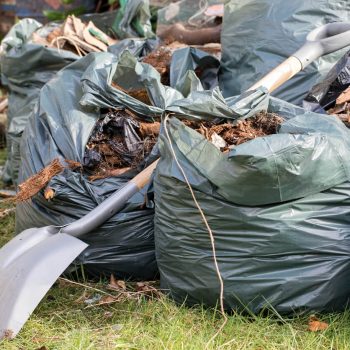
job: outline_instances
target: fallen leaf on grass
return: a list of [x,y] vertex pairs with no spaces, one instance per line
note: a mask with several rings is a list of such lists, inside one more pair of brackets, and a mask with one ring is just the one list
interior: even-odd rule
[[117,299],[117,298],[112,296],[106,295],[108,296],[104,296],[103,299],[102,297],[99,303],[100,304],[105,304],[114,303]]
[[318,320],[316,316],[312,315],[313,316],[310,316],[308,323],[308,330],[312,332],[322,331],[327,329],[329,327],[328,323]]
[[109,287],[112,289],[119,290],[117,291],[123,290],[121,291],[126,291],[126,286],[125,281],[121,280],[116,280],[113,274],[111,274],[110,278]]
[[148,283],[146,282],[137,282],[136,284],[136,288],[137,292],[138,292],[145,296],[154,297],[160,297],[161,295],[160,291]]

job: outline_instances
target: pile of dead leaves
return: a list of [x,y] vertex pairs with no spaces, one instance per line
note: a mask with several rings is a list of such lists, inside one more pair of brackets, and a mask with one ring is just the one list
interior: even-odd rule
[[283,118],[274,113],[260,112],[256,116],[243,120],[241,120],[236,123],[229,123],[215,124],[211,122],[204,121],[200,122],[188,121],[183,121],[186,125],[194,129],[201,134],[223,152],[227,151],[235,146],[256,138],[277,133],[279,127],[283,121]]
[[60,277],[58,282],[61,289],[67,286],[75,286],[85,288],[84,293],[74,302],[86,304],[86,308],[104,306],[120,302],[133,300],[138,301],[145,299],[160,299],[164,294],[158,289],[159,281],[135,282],[126,282],[123,280],[118,280],[111,274],[108,285],[97,289],[96,284],[90,283],[81,283]]
[[328,329],[329,325],[328,323],[321,321],[314,315],[312,315],[309,317],[308,324],[308,329],[310,332],[314,332],[323,331],[327,329]]
[[174,50],[173,47],[162,46],[157,49],[146,56],[142,60],[142,62],[149,64],[155,68],[159,72],[161,79],[162,84],[166,85],[170,85],[170,66],[172,55]]
[[151,102],[149,98],[148,93],[146,89],[126,89],[121,86],[115,82],[112,82],[112,86],[117,89],[142,102],[148,105],[151,105]]
[[86,24],[73,15],[72,16],[68,16],[64,23],[60,26],[54,29],[45,37],[43,37],[37,33],[34,33],[31,40],[35,43],[41,44],[49,47],[68,50],[73,52],[81,56],[83,56],[91,52],[96,52],[107,51],[108,46],[115,44],[118,41],[110,37],[95,26],[91,21]]

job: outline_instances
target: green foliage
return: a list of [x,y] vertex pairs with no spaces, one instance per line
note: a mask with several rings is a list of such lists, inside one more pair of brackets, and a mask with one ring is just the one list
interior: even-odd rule
[[[77,7],[72,9],[61,11],[49,10],[45,10],[43,11],[43,15],[48,18],[49,21],[56,21],[63,20],[70,15],[74,15],[78,16],[84,14],[86,10],[85,6],[79,6]],[[61,3],[65,5],[69,5],[74,4],[74,0],[61,0]]]

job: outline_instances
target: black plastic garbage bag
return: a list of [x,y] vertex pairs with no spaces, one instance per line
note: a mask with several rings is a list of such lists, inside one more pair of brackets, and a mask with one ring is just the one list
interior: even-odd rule
[[308,94],[305,98],[303,102],[303,107],[308,110],[310,110],[321,113],[325,113],[325,111],[334,106],[336,101],[340,94],[350,86],[350,51],[348,51],[336,64],[328,73],[324,80],[314,85]]
[[62,68],[79,58],[78,56],[68,51],[49,48],[42,45],[31,43],[31,36],[35,31],[46,30],[40,23],[32,19],[24,19],[15,24],[3,40],[1,44],[3,51],[0,56],[1,78],[2,84],[8,87],[9,91],[8,126],[7,135],[8,145],[8,156],[2,178],[4,182],[17,182],[18,172],[20,164],[20,156],[19,152],[21,136],[36,102],[41,88],[47,82]]
[[[348,161],[350,153],[350,131],[336,118],[315,114],[274,98],[268,98],[258,91],[242,100],[228,99],[227,111],[219,110],[229,118],[246,117],[263,109],[277,113],[285,118],[278,133],[249,141],[234,148],[227,154],[223,154],[200,134],[186,126],[176,118],[169,119],[167,126],[176,156],[184,170],[201,208],[205,215],[214,235],[217,258],[224,284],[225,308],[230,309],[250,310],[255,313],[271,307],[281,313],[289,313],[302,310],[323,311],[343,310],[348,304],[350,296],[349,280],[350,276],[350,176]],[[156,256],[161,278],[161,284],[177,302],[186,302],[191,305],[201,303],[211,306],[218,305],[220,286],[215,269],[209,234],[194,203],[189,190],[172,154],[166,133],[162,133],[159,145],[161,158],[156,171],[154,182],[156,210],[155,225]],[[212,105],[219,105],[218,99]],[[217,108],[214,114],[219,115]]]
[[[350,21],[350,7],[348,1],[328,0],[311,1],[297,0],[290,1],[280,0],[230,0],[225,3],[225,8],[221,38],[222,52],[220,83],[225,97],[237,95],[246,90],[266,74],[301,47],[310,31],[327,23],[343,21]],[[344,49],[318,59],[312,63],[304,70],[277,89],[272,95],[295,104],[302,104],[303,99],[314,84],[322,79],[346,51]]]

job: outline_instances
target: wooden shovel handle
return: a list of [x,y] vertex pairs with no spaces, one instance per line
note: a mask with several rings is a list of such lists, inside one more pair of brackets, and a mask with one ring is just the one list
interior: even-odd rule
[[256,83],[247,90],[253,90],[263,86],[270,92],[274,91],[276,89],[299,72],[302,68],[301,62],[295,57],[291,56]]
[[152,174],[158,163],[159,159],[158,159],[152,163],[146,168],[133,178],[133,179],[129,181],[133,183],[140,189],[143,188],[150,180]]

